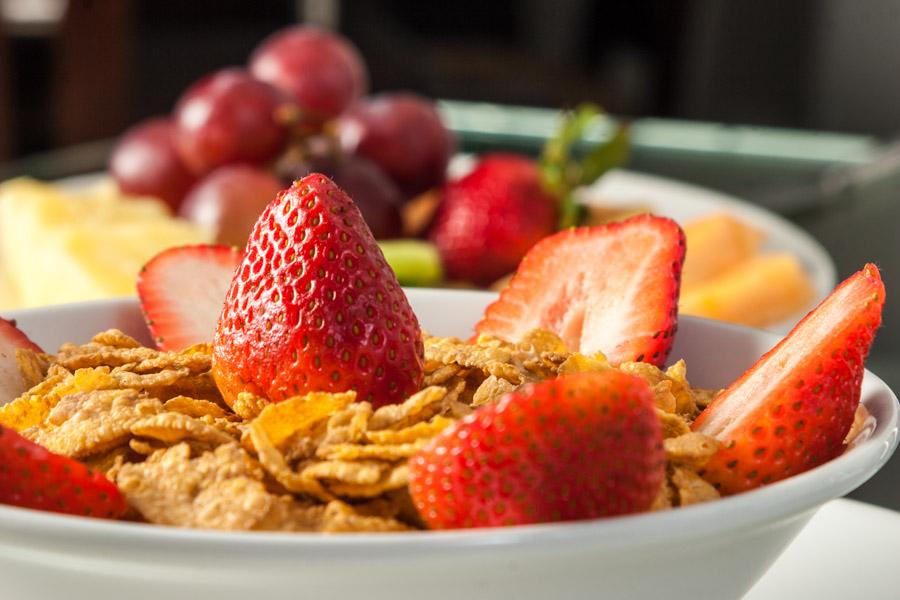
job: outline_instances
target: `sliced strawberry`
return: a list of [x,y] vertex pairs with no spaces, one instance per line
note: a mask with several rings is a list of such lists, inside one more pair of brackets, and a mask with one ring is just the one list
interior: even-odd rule
[[0,426],[0,503],[42,510],[85,516],[116,519],[127,510],[127,503],[116,486],[103,475],[70,458],[55,454],[23,437],[12,429]]
[[419,388],[423,367],[423,347],[420,328],[405,295],[354,202],[327,177],[315,173],[297,181],[265,209],[254,226],[239,271],[227,293],[224,310],[216,328],[213,352],[213,375],[227,403],[244,390],[278,401],[312,391],[357,391],[357,398],[378,405],[401,401]]
[[738,493],[808,470],[840,454],[859,402],[865,359],[880,323],[885,291],[877,267],[870,264],[846,280],[800,322],[788,335],[713,401],[694,423],[694,429],[719,439],[724,445],[706,467],[704,477],[725,493]]
[[655,410],[652,392],[644,380],[613,370],[600,373],[573,374],[534,384],[503,397],[498,403],[484,406],[441,433],[409,460],[409,489],[416,508],[429,526],[435,529],[507,525],[603,517],[647,510],[658,493],[665,474],[665,458],[660,421]]
[[562,231],[538,243],[526,255],[509,285],[486,310],[483,318],[476,326],[476,332],[516,342],[531,330],[541,328],[558,334],[571,350],[588,354],[601,351],[614,365],[625,361],[641,361],[662,365],[668,355],[677,326],[677,308],[681,269],[685,252],[685,239],[681,229],[673,220],[644,214],[618,223]]
[[18,397],[28,389],[16,357],[16,349],[28,349],[37,352],[43,352],[43,350],[33,342],[20,330],[16,326],[16,322],[0,318],[0,405],[4,405]]
[[198,343],[211,342],[218,317],[221,313],[226,292],[241,261],[242,253],[240,249],[221,245],[195,245],[168,249],[155,256],[143,268],[137,277],[137,291],[148,327],[158,347],[162,350],[177,351]]

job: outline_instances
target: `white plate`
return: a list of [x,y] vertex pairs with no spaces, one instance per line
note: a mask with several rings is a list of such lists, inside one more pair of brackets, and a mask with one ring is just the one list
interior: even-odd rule
[[782,333],[789,331],[800,317],[829,294],[836,284],[836,269],[827,251],[809,234],[789,221],[765,209],[721,192],[651,175],[629,171],[615,170],[605,175],[593,185],[581,191],[581,200],[613,208],[641,206],[656,214],[669,217],[682,224],[709,214],[727,212],[748,225],[758,229],[767,236],[762,250],[770,252],[788,252],[797,257],[812,280],[816,296],[811,304],[794,318],[767,328]]
[[860,597],[869,600],[886,600],[898,598],[897,557],[900,552],[900,513],[851,500],[842,499],[833,501],[822,507],[796,539],[759,583],[745,596],[745,600],[773,600],[803,598],[814,598],[818,600],[843,600]]

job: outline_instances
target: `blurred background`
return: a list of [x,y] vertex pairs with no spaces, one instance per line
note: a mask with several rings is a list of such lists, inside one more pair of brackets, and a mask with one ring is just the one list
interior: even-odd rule
[[441,5],[410,0],[268,0],[259,4],[235,0],[1,0],[0,5],[0,129],[4,134],[0,155],[8,159],[49,148],[111,136],[142,117],[168,112],[177,95],[198,77],[224,65],[241,64],[263,37],[287,23],[304,19],[341,31],[359,47],[369,66],[372,90],[411,89],[432,97],[476,100],[551,107],[570,106],[589,98],[618,115],[671,117],[852,132],[891,137],[900,118],[900,39],[895,29],[900,10],[897,0],[807,0],[736,3],[719,0],[621,2],[514,0],[463,0]]
[[[589,99],[612,113],[654,127],[652,136],[636,140],[629,167],[697,183],[735,194],[784,215],[817,238],[833,256],[840,279],[872,260],[882,267],[890,298],[900,293],[900,238],[895,231],[900,218],[900,147],[893,142],[900,129],[900,0],[813,0],[737,2],[722,0],[667,0],[636,2],[597,2],[589,0],[457,0],[453,3],[412,0],[193,0],[0,0],[0,180],[24,174],[48,179],[103,169],[115,136],[145,117],[168,113],[182,91],[201,76],[227,65],[244,65],[250,52],[270,33],[292,22],[309,22],[342,33],[358,47],[368,66],[372,91],[407,89],[431,98],[561,109]],[[897,390],[900,386],[900,316],[889,303],[870,365]],[[878,478],[858,492],[856,496],[900,510],[900,463],[896,459]],[[473,135],[461,138],[462,150],[479,150],[496,142]],[[536,153],[540,141],[510,134],[519,149]]]

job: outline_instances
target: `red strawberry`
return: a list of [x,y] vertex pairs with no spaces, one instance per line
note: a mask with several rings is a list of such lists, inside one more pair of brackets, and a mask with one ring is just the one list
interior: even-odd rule
[[486,285],[513,271],[527,251],[536,243],[556,230],[558,219],[557,200],[545,191],[541,182],[537,163],[526,157],[510,154],[493,154],[482,157],[472,172],[458,180],[447,183],[442,190],[442,199],[429,237],[437,247],[449,278]]
[[16,349],[28,349],[38,352],[44,352],[20,330],[16,326],[16,322],[0,318],[0,407],[24,393],[28,388],[16,358]]
[[677,326],[677,308],[681,269],[685,252],[684,234],[675,222],[665,218],[643,215],[618,223],[562,231],[540,242],[523,259],[513,279],[497,300],[486,309],[484,317],[476,326],[476,332],[516,342],[532,329],[541,328],[558,334],[571,350],[588,354],[601,351],[615,364],[626,361],[641,361],[662,365],[668,355]]
[[642,379],[612,370],[601,373],[574,374],[533,384],[503,397],[498,403],[485,406],[440,434],[410,460],[409,487],[415,506],[426,523],[433,528],[481,527],[595,518],[648,510],[664,479],[665,465],[661,428],[650,389]]
[[228,287],[241,260],[241,250],[233,247],[218,245],[195,245],[168,249],[155,256],[142,269],[137,278],[137,291],[148,327],[157,345],[161,350],[178,351],[195,344],[211,341]]
[[799,323],[788,335],[713,401],[694,423],[694,429],[719,439],[724,445],[705,468],[705,478],[726,494],[741,492],[808,470],[840,454],[859,402],[865,360],[881,319],[885,290],[877,268],[870,264],[845,281]]
[[357,390],[359,400],[368,400],[377,405],[398,402],[417,389],[422,379],[423,349],[419,325],[396,278],[352,200],[327,177],[315,173],[297,181],[266,208],[255,225],[241,265],[229,289],[214,340],[213,373],[225,399],[230,403],[241,390],[251,391],[277,401],[314,390],[331,391]]
[[84,465],[67,457],[55,454],[26,439],[11,429],[0,426],[0,503],[42,510],[102,518],[118,518],[127,510],[127,504],[117,487],[102,474],[89,469]]

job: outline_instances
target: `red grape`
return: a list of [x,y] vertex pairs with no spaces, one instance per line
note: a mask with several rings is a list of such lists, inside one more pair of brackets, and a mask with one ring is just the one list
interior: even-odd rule
[[243,247],[246,243],[253,225],[263,210],[284,187],[279,179],[266,171],[250,165],[238,164],[220,167],[205,177],[191,190],[181,207],[179,214],[196,223],[211,227],[217,231],[216,242]]
[[195,173],[202,174],[220,165],[237,162],[261,163],[273,158],[282,148],[286,140],[286,130],[279,121],[279,113],[290,101],[285,95],[272,86],[254,79],[242,69],[228,68],[207,76],[192,85],[182,96],[175,107],[174,118],[178,131],[176,140],[181,157]]
[[444,126],[432,102],[414,95],[403,93],[377,96],[362,100],[354,105],[337,120],[337,132],[344,152],[360,154],[377,163],[399,186],[409,198],[434,187],[442,182],[448,161],[455,145],[451,135]]
[[388,239],[400,237],[402,233],[402,221],[400,210],[402,203],[402,195],[394,182],[373,162],[358,156],[349,156],[338,158],[325,156],[313,158],[307,157],[304,162],[296,165],[286,173],[291,179],[297,179],[314,172],[322,173],[329,177],[353,199],[376,239]]
[[309,121],[320,122],[337,116],[354,100],[366,91],[368,77],[364,63],[357,49],[346,39],[333,33],[308,26],[295,26],[280,30],[265,40],[251,55],[249,68],[252,75],[279,88],[292,96]]
[[173,210],[177,210],[185,194],[194,182],[195,178],[181,159],[175,147],[175,126],[168,118],[155,118],[143,122],[129,129],[120,139],[110,155],[108,169],[123,193],[132,195],[153,196],[166,202]]

